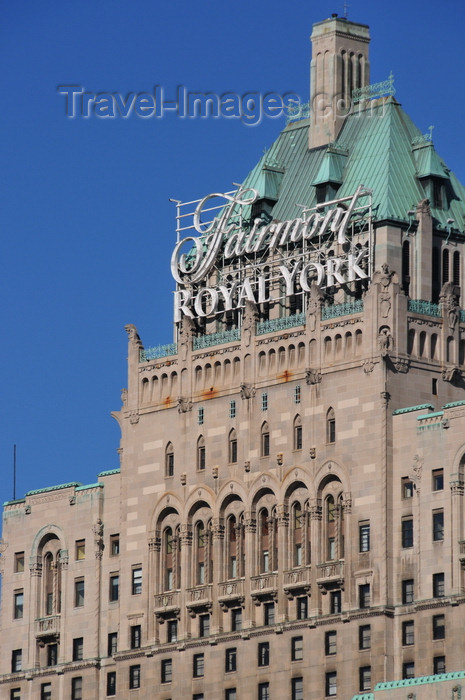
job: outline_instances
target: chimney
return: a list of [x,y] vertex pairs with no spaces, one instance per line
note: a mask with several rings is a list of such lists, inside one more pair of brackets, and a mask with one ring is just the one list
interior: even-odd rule
[[368,53],[370,38],[368,26],[351,22],[334,14],[331,18],[315,24],[311,35],[312,49],[311,71],[309,148],[324,146],[336,140],[345,118],[350,111],[352,90],[369,85],[369,58]]

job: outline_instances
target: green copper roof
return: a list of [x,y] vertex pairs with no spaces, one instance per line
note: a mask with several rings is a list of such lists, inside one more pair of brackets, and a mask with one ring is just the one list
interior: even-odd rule
[[[273,219],[288,220],[299,217],[302,206],[309,207],[316,205],[316,185],[326,182],[340,185],[334,197],[340,198],[353,195],[360,183],[373,191],[373,211],[375,220],[397,220],[409,223],[408,212],[427,197],[422,185],[422,178],[439,177],[444,179],[448,190],[446,206],[441,209],[431,206],[436,225],[447,228],[447,219],[452,218],[460,231],[465,214],[465,189],[448,169],[436,152],[429,136],[424,136],[393,97],[365,102],[366,107],[347,116],[336,143],[309,151],[308,144],[309,119],[288,124],[243,183],[245,187],[256,187],[264,197],[268,190],[272,196],[277,190],[279,198],[272,210]],[[279,168],[284,170],[284,175],[279,174],[279,188],[263,181],[267,163],[279,164]]]
[[82,485],[80,482],[72,482],[63,484],[47,487],[40,489],[28,491],[25,496],[30,496],[45,493],[50,491],[54,491],[63,489],[72,488],[78,487]]
[[396,415],[427,409],[434,410],[434,406],[431,404],[420,404],[422,405],[418,405],[399,409],[394,410],[391,415]]

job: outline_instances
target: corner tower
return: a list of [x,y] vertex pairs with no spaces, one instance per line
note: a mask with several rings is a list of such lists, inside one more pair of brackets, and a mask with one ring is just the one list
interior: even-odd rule
[[312,49],[311,71],[309,148],[321,147],[336,140],[345,118],[350,111],[352,90],[369,85],[369,49],[370,35],[368,26],[351,22],[334,14],[331,18],[315,24],[311,35]]

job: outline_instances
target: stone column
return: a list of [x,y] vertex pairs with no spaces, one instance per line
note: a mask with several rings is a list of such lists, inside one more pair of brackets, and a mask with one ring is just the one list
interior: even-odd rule
[[255,575],[257,571],[257,558],[256,535],[257,526],[256,522],[251,513],[244,513],[245,542],[245,591],[244,628],[255,626],[255,607],[251,598],[251,576]]
[[212,604],[211,627],[211,634],[221,633],[223,628],[223,613],[218,604],[218,596],[219,584],[223,579],[223,546],[225,529],[221,518],[214,518],[211,525],[212,543],[213,576],[212,583]]
[[282,504],[277,507],[278,543],[278,560],[277,564],[278,578],[278,599],[277,622],[284,622],[288,616],[288,603],[286,598],[283,594],[284,576],[284,570],[288,568],[288,544],[289,522],[289,513],[286,505]]

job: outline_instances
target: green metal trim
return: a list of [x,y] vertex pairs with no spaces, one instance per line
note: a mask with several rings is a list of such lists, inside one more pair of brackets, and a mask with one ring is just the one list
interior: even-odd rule
[[304,103],[297,102],[299,103],[293,103],[288,105],[287,109],[286,124],[288,124],[292,121],[300,120],[310,117],[310,102]]
[[459,400],[461,401],[452,402],[448,403],[443,406],[443,409],[446,409],[461,406],[465,405],[465,400]]
[[439,411],[441,412],[436,412],[428,414],[424,414],[417,417],[417,421],[433,418],[441,417],[444,415],[444,411]]
[[83,485],[75,488],[75,492],[93,488],[104,488],[104,484],[98,482],[96,483],[87,485]]
[[417,300],[409,299],[408,302],[408,311],[416,313],[423,315],[427,315],[440,318],[442,316],[440,306],[429,301],[421,300]]
[[302,325],[305,325],[305,313],[300,313],[285,317],[264,321],[256,324],[256,335],[261,335],[273,332],[285,330],[285,329]]
[[373,693],[368,693],[364,694],[358,694],[354,696],[353,696],[352,700],[375,700],[374,695]]
[[394,85],[394,74],[391,72],[387,80],[352,90],[352,102],[356,104],[363,100],[370,100],[385,96],[393,96],[396,91]]
[[231,330],[194,337],[193,342],[193,350],[196,350],[241,340],[241,333],[240,329],[231,329]]
[[3,502],[3,506],[18,504],[27,502],[25,498],[20,498],[22,499],[17,499]]
[[374,690],[386,690],[390,689],[435,683],[451,680],[456,680],[465,678],[465,671],[461,671],[457,672],[452,672],[443,674],[439,674],[395,681],[376,683]]
[[116,469],[103,471],[98,474],[98,478],[120,473],[120,468],[118,468]]
[[341,304],[337,304],[329,306],[323,306],[321,310],[321,320],[328,320],[334,318],[363,312],[363,300],[355,300],[357,301]]
[[434,410],[434,406],[431,404],[421,404],[423,405],[418,405],[410,407],[403,408],[401,409],[397,409],[392,412],[392,415],[398,415],[406,413],[413,412],[418,410],[422,410],[429,409]]
[[460,322],[465,322],[465,312],[464,310],[460,310]]
[[175,355],[177,354],[177,345],[178,344],[174,343],[156,346],[143,350],[145,349],[140,350],[140,354],[139,361],[140,363],[162,358],[165,357]]
[[81,482],[72,482],[68,483],[44,488],[36,490],[32,490],[27,492],[25,497],[44,493],[51,491],[55,491],[69,488],[82,486]]

